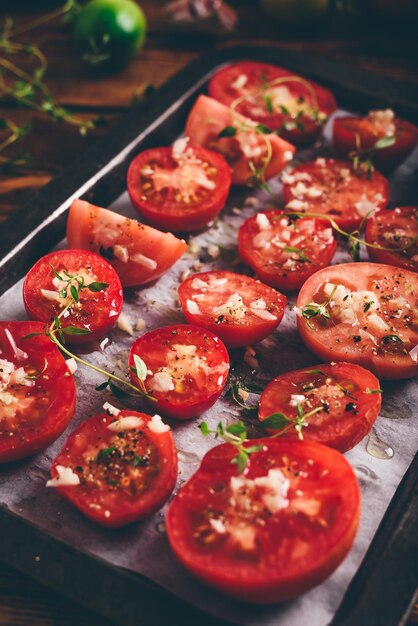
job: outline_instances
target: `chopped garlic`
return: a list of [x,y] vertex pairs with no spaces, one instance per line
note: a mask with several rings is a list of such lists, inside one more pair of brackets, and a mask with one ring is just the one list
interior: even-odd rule
[[119,316],[117,321],[117,325],[120,330],[124,332],[125,332],[131,336],[133,336],[134,332],[131,319],[127,314],[122,312]]
[[66,364],[71,374],[74,374],[78,367],[77,363],[74,358],[69,358],[71,359],[66,360]]
[[215,259],[219,258],[221,252],[219,246],[214,244],[209,244],[207,247],[207,251],[209,256],[213,259]]
[[117,433],[122,432],[139,428],[143,425],[143,420],[137,416],[128,416],[122,417],[108,425],[108,429],[112,431]]
[[201,311],[197,303],[192,300],[188,299],[186,302],[186,306],[187,310],[190,314],[195,315],[201,314]]
[[76,486],[80,484],[80,479],[78,475],[69,467],[65,467],[61,465],[57,465],[55,469],[56,469],[58,476],[47,481],[46,483],[46,487],[61,487]]
[[248,76],[244,74],[240,74],[230,83],[230,87],[231,87],[236,90],[240,90],[242,88],[247,84],[248,80]]
[[120,414],[120,409],[107,402],[106,401],[103,405],[103,409],[109,414],[113,416],[116,416]]
[[256,222],[261,232],[262,231],[263,231],[271,229],[271,224],[267,216],[263,213],[258,213],[256,218]]
[[133,262],[143,266],[147,269],[151,270],[155,270],[157,267],[157,263],[155,260],[148,257],[140,253],[136,253],[130,257]]
[[149,430],[155,434],[161,434],[169,431],[170,430],[170,426],[169,425],[164,423],[161,418],[158,414],[156,414],[152,417],[151,421],[148,422],[148,426]]

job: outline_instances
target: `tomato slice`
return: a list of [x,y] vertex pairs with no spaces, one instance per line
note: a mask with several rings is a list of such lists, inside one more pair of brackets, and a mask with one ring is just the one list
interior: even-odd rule
[[[122,288],[118,276],[110,264],[98,255],[84,250],[61,250],[43,256],[28,272],[23,285],[23,297],[26,310],[30,318],[48,323],[62,312],[69,303],[74,302],[60,320],[63,329],[72,326],[89,332],[87,334],[65,334],[66,343],[78,344],[90,342],[101,338],[109,332],[115,324],[121,311],[123,300]],[[78,303],[73,300],[70,289],[79,287],[81,280],[84,287],[79,292],[79,299]],[[98,283],[106,283],[107,287],[99,291],[92,287]],[[75,277],[69,281],[69,276]]]
[[351,547],[358,525],[360,502],[359,490],[355,476],[349,464],[339,452],[314,442],[294,442],[276,439],[253,440],[248,445],[261,444],[263,450],[251,454],[245,473],[239,476],[235,464],[230,463],[237,451],[229,444],[219,445],[207,453],[199,469],[170,503],[166,519],[166,525],[170,545],[180,562],[192,573],[207,584],[232,597],[255,603],[276,603],[298,596],[327,578],[342,561]]
[[297,321],[300,334],[304,342],[316,355],[327,361],[348,361],[368,368],[381,378],[407,378],[418,374],[418,328],[416,314],[416,305],[418,294],[418,277],[415,273],[385,265],[370,263],[348,263],[322,269],[306,281],[299,294],[297,301]]
[[[12,322],[0,321],[0,463],[18,460],[39,452],[51,444],[65,429],[74,415],[76,398],[76,389],[74,379],[64,359],[56,346],[43,333],[43,324],[36,322]],[[40,335],[24,338],[33,333]]]
[[181,325],[171,325],[147,333],[135,341],[129,354],[129,367],[132,380],[136,386],[139,382],[135,372],[135,354],[145,362],[148,372],[144,382],[146,388],[155,400],[151,402],[155,408],[165,415],[179,419],[189,419],[204,412],[214,404],[219,397],[227,381],[229,370],[229,355],[224,345],[217,336],[197,326]]
[[370,212],[379,208],[385,208],[389,199],[389,185],[387,179],[374,169],[370,176],[361,169],[355,170],[351,161],[317,158],[316,160],[296,167],[289,173],[284,173],[282,177],[283,187],[283,195],[287,210],[292,210],[315,214],[325,214],[332,218],[343,229],[350,232],[360,227],[362,221]]
[[273,287],[287,291],[299,289],[308,277],[315,273],[318,269],[329,265],[336,251],[337,244],[330,225],[315,218],[302,218],[295,220],[280,211],[261,211],[246,220],[239,230],[238,244],[239,254],[242,260],[252,268],[263,282]]
[[217,72],[211,80],[208,87],[210,96],[228,106],[234,107],[236,111],[249,118],[264,124],[273,130],[278,130],[281,136],[298,145],[313,143],[319,135],[323,124],[327,118],[337,107],[333,94],[329,91],[316,83],[277,66],[251,61],[245,61],[225,67]]
[[418,272],[418,206],[404,206],[393,209],[378,211],[367,220],[365,234],[366,242],[390,249],[382,250],[370,247],[367,248],[369,256],[372,260]]
[[[389,109],[384,111],[370,111],[366,117],[355,117],[349,116],[336,118],[333,123],[333,139],[334,147],[338,155],[345,157],[351,153],[357,151],[365,153],[371,153],[371,158],[377,167],[383,169],[390,169],[400,164],[412,151],[416,147],[418,140],[418,128],[411,123],[396,117],[393,111]],[[378,149],[374,150],[375,143],[385,138],[394,139],[394,143]]]
[[171,430],[159,417],[127,410],[115,410],[116,415],[99,414],[83,422],[69,437],[63,449],[52,464],[51,479],[46,485],[54,488],[91,520],[104,526],[116,528],[145,518],[161,508],[173,491],[177,477],[177,453]]
[[[232,111],[226,106],[207,96],[200,95],[190,113],[186,124],[185,135],[190,138],[191,146],[201,146],[222,154],[232,169],[232,183],[239,185],[244,185],[252,182],[254,175],[254,170],[262,170],[265,166],[264,177],[267,180],[278,174],[292,158],[296,147],[272,133],[267,134],[261,130],[257,130],[257,124],[237,113]],[[219,133],[228,135],[220,137]]]
[[115,269],[124,287],[139,286],[155,280],[167,271],[182,255],[187,248],[187,244],[170,233],[164,233],[116,213],[81,200],[74,200],[70,209],[67,226],[67,238],[70,246],[92,250],[107,259]]
[[273,332],[283,317],[287,301],[284,295],[256,280],[247,276],[238,274],[228,271],[210,271],[191,276],[182,283],[178,290],[180,302],[187,321],[191,324],[202,327],[216,334],[230,348],[242,347],[260,341]]
[[[355,364],[340,362],[342,363],[323,364],[286,373],[276,378],[268,384],[260,398],[258,417],[262,422],[275,413],[282,413],[291,420],[297,420],[299,409],[306,415],[319,408],[322,409],[306,418],[303,433],[304,440],[315,441],[344,452],[354,447],[368,434],[378,415],[381,407],[380,385],[378,379],[369,371]],[[267,432],[283,432],[282,436],[294,439],[298,436],[294,427],[284,431],[289,425],[284,428],[271,429]]]
[[139,154],[130,165],[127,178],[128,191],[133,204],[144,218],[155,227],[176,232],[190,232],[200,230],[216,217],[225,204],[231,184],[230,168],[223,157],[215,152],[198,147],[187,147],[187,137],[176,141],[173,147],[149,149]]

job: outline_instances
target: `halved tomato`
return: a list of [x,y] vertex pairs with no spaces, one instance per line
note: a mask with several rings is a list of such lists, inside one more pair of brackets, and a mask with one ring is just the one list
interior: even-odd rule
[[92,250],[108,260],[115,269],[124,287],[139,286],[155,280],[167,271],[182,255],[187,248],[187,244],[170,233],[164,233],[150,227],[106,209],[98,207],[81,200],[74,200],[70,209],[67,225],[67,238],[70,246]]
[[318,269],[329,265],[336,251],[337,244],[329,224],[316,218],[301,218],[294,220],[281,211],[262,211],[246,220],[239,230],[238,243],[239,254],[242,260],[252,268],[263,282],[273,287],[287,291],[299,289],[308,277],[315,273]]
[[[62,314],[60,320],[61,328],[76,327],[87,334],[66,334],[66,342],[76,344],[85,343],[100,339],[114,327],[122,308],[123,296],[121,284],[115,271],[109,263],[97,254],[84,250],[61,250],[42,256],[29,271],[23,285],[23,297],[26,310],[30,318],[47,323]],[[76,301],[73,295],[74,291],[78,294]]]
[[152,417],[143,413],[126,410],[119,410],[112,407],[113,416],[103,413],[87,419],[70,435],[63,449],[54,461],[47,486],[56,488],[59,494],[68,500],[92,521],[107,527],[116,528],[145,518],[161,508],[173,491],[177,477],[177,453],[171,430],[158,415]]
[[261,451],[252,453],[244,474],[237,475],[237,465],[231,463],[237,450],[229,444],[218,445],[207,453],[197,471],[170,503],[166,519],[168,538],[176,557],[194,575],[204,582],[229,596],[248,602],[265,604],[285,601],[301,594],[320,583],[332,573],[349,551],[358,527],[360,500],[358,484],[350,465],[340,453],[315,442],[294,442],[276,439],[251,440],[246,446],[262,445]]
[[[76,389],[74,379],[64,359],[56,346],[43,334],[44,328],[40,322],[12,322],[0,321],[0,463],[14,461],[39,452],[51,444],[65,429],[74,415],[76,398]],[[37,336],[25,337],[36,332]]]
[[150,149],[140,153],[132,162],[128,170],[127,183],[128,190],[132,203],[146,220],[155,227],[176,232],[191,232],[200,230],[216,217],[225,204],[231,184],[231,175],[229,166],[221,155],[200,147],[187,147],[188,138],[181,138],[171,147]]
[[174,325],[160,328],[145,334],[135,341],[129,354],[129,365],[131,377],[134,384],[139,382],[136,373],[135,355],[139,356],[147,365],[147,375],[144,381],[145,387],[156,401],[151,401],[154,407],[165,415],[179,419],[189,419],[204,412],[214,404],[219,397],[227,381],[229,370],[229,358],[227,350],[218,337],[200,327],[187,325]]
[[364,217],[374,210],[386,207],[389,199],[389,185],[387,179],[375,170],[369,174],[360,168],[354,169],[352,161],[318,158],[316,160],[296,167],[289,173],[285,172],[282,177],[283,187],[283,195],[286,205],[286,209],[304,212],[308,214],[324,214],[329,216],[343,229],[349,232],[358,229]]
[[249,118],[257,121],[276,131],[289,141],[298,145],[313,143],[317,138],[326,119],[337,107],[333,94],[326,89],[314,82],[282,68],[269,64],[251,61],[244,61],[226,67],[217,72],[210,81],[208,88],[210,96]]
[[416,311],[418,292],[418,274],[390,266],[371,263],[348,263],[322,269],[308,279],[302,287],[297,300],[297,324],[302,339],[313,352],[326,361],[346,361],[364,366],[381,378],[395,379],[412,377],[418,373],[418,329]]
[[388,210],[381,210],[377,212],[367,220],[365,234],[366,242],[390,249],[386,250],[369,247],[367,249],[370,258],[375,261],[388,264],[418,272],[418,206],[404,206]]
[[187,321],[191,324],[205,328],[220,337],[227,347],[233,348],[247,346],[263,339],[273,332],[283,317],[287,301],[285,296],[268,286],[250,277],[227,271],[210,271],[191,276],[182,283],[178,290],[180,302]]
[[[296,420],[300,410],[304,416],[313,413],[304,420],[303,436],[304,440],[315,441],[344,452],[352,448],[368,434],[378,415],[381,407],[381,394],[379,381],[371,372],[358,365],[341,362],[342,363],[322,364],[286,373],[276,378],[268,384],[260,398],[258,417],[262,422],[274,414],[282,413],[290,420]],[[293,439],[297,438],[297,431],[289,423],[277,429],[268,429],[268,432],[284,432],[279,436]]]
[[190,113],[186,124],[185,135],[190,138],[191,146],[201,146],[222,154],[232,169],[232,183],[239,185],[244,185],[252,182],[256,172],[263,172],[262,177],[267,180],[278,174],[292,157],[295,151],[295,147],[283,139],[261,127],[251,120],[231,110],[226,106],[207,96],[200,95]]

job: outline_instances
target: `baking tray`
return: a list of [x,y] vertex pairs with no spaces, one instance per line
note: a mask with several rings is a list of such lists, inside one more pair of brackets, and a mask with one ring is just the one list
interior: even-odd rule
[[[140,107],[123,117],[107,136],[100,140],[61,175],[40,191],[30,202],[1,226],[0,257],[0,295],[24,275],[37,258],[51,249],[64,236],[67,211],[73,198],[80,196],[99,205],[108,206],[125,190],[125,174],[129,162],[138,151],[154,145],[167,145],[181,133],[188,112],[197,94],[203,91],[210,75],[224,63],[247,58],[274,63],[304,74],[332,89],[341,105],[360,112],[384,104],[413,121],[418,122],[418,86],[380,77],[355,68],[345,67],[326,60],[274,48],[234,47],[216,51],[193,62],[169,81]],[[214,625],[229,623],[210,616],[175,597],[142,576],[112,565],[47,532],[0,505],[0,559],[36,578],[121,625],[161,626],[166,623]],[[368,551],[332,621],[332,626],[347,624],[393,626],[404,623],[418,583],[418,460],[417,456],[408,469],[389,506]]]

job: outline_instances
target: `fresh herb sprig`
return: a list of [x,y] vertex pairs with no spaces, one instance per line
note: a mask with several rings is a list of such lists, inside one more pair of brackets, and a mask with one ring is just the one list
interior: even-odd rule
[[307,420],[313,415],[323,410],[323,406],[317,407],[305,413],[304,413],[302,405],[298,401],[297,406],[297,417],[289,417],[285,414],[280,412],[275,413],[267,417],[262,423],[262,425],[265,429],[279,431],[270,437],[272,438],[276,438],[288,432],[294,428],[297,433],[300,440],[303,440],[303,428],[308,426]]
[[262,443],[248,446],[243,445],[249,441],[247,438],[247,430],[245,425],[242,421],[224,426],[220,421],[215,430],[209,428],[207,422],[201,422],[199,425],[200,432],[205,436],[212,434],[217,438],[236,447],[237,454],[230,462],[236,465],[239,474],[243,473],[249,461],[251,455],[263,449]]
[[374,171],[373,160],[376,151],[382,150],[395,144],[397,139],[396,136],[385,136],[375,142],[372,148],[368,150],[363,149],[361,145],[361,138],[359,133],[355,133],[355,137],[356,149],[350,152],[348,155],[352,162],[354,170],[366,174],[368,179],[371,179]]
[[331,293],[322,303],[310,302],[305,305],[301,308],[301,312],[302,316],[307,320],[308,327],[314,330],[314,326],[310,322],[310,318],[322,318],[328,320],[332,319],[329,310],[329,306],[336,291],[337,287],[335,285]]

